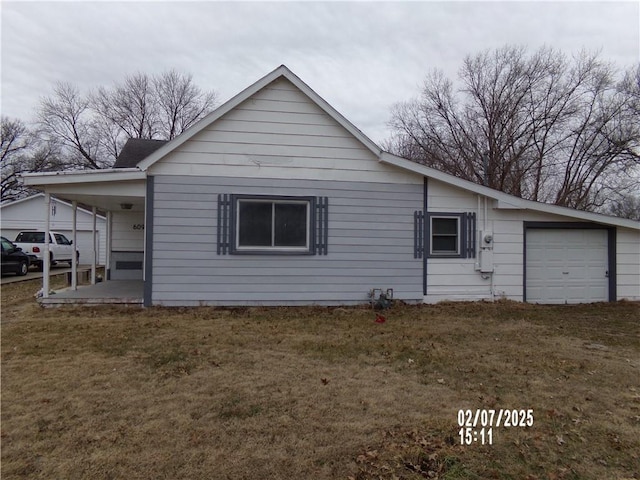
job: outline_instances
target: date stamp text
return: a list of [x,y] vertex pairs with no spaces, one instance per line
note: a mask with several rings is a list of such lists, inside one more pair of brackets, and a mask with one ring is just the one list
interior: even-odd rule
[[474,411],[470,409],[459,409],[457,415],[457,421],[460,428],[458,433],[461,445],[470,445],[476,443],[484,445],[493,445],[493,440],[494,428],[517,428],[532,427],[534,424],[534,414],[533,409],[477,409]]

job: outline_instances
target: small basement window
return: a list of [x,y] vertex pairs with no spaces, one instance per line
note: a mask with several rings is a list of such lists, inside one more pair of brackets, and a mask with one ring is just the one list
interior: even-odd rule
[[312,208],[312,198],[266,198],[236,197],[235,210],[235,236],[234,249],[235,253],[292,253],[305,254],[312,253],[311,241],[313,237],[311,216]]
[[462,223],[461,219],[464,214],[429,214],[429,255],[433,257],[463,257],[464,246],[463,242]]

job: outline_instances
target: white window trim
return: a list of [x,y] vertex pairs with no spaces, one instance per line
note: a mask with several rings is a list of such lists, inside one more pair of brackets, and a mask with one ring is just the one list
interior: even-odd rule
[[[311,249],[311,201],[306,199],[301,200],[276,198],[272,199],[246,196],[248,197],[236,198],[235,239],[235,250],[238,252],[279,252],[286,253],[290,252],[297,253],[308,253]],[[271,246],[257,246],[239,245],[240,239],[239,231],[240,229],[240,205],[242,202],[253,203],[268,203],[272,205],[271,234]],[[305,246],[275,246],[275,204],[302,204],[306,206],[306,241]]]
[[[458,215],[429,215],[429,255],[432,257],[457,257],[461,256],[461,217]],[[433,218],[438,219],[452,219],[456,220],[457,230],[455,235],[456,239],[456,251],[433,251],[433,240],[434,236],[433,223]],[[452,234],[437,234],[437,236],[442,237],[449,236],[447,237],[455,236]]]

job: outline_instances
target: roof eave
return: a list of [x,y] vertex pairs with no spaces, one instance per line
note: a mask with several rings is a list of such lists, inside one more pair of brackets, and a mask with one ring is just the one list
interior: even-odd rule
[[385,151],[380,154],[379,158],[381,162],[393,165],[418,174],[439,180],[450,185],[465,189],[484,196],[498,200],[506,201],[508,203],[518,206],[513,200],[522,200],[520,199],[482,185],[479,185],[470,181],[459,178],[432,168],[395,155]]
[[387,152],[382,152],[379,158],[381,162],[397,166],[404,169],[442,182],[456,187],[461,188],[498,201],[498,208],[511,209],[524,209],[543,212],[556,215],[567,216],[586,221],[640,230],[640,222],[634,220],[622,218],[544,203],[527,200],[474,183],[400,157]]
[[110,169],[83,171],[67,171],[36,173],[26,173],[21,175],[23,184],[27,186],[39,186],[80,183],[110,182],[119,181],[146,180],[146,173],[136,168],[120,168],[118,169]]

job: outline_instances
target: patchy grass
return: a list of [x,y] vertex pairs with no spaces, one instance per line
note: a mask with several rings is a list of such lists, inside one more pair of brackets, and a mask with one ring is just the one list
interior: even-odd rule
[[[476,479],[632,479],[640,473],[640,305],[633,303],[546,307],[507,302],[424,306],[398,306],[385,313],[386,323],[375,324],[375,314],[366,308],[289,308],[187,309],[77,308],[39,309],[30,294],[22,294],[12,285],[2,288],[2,479],[88,478],[95,479],[128,478],[207,479],[211,478]],[[534,410],[534,426],[521,428],[493,427],[493,445],[460,446],[458,409],[515,409]]]

